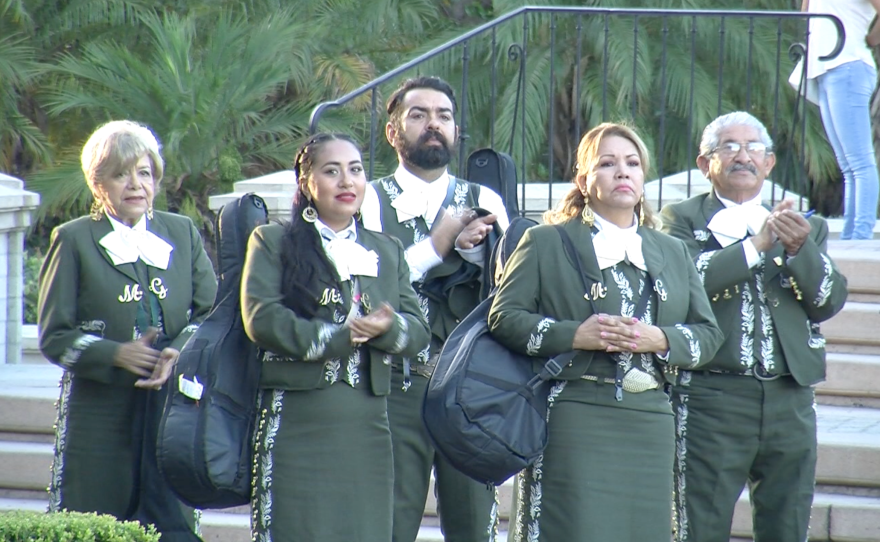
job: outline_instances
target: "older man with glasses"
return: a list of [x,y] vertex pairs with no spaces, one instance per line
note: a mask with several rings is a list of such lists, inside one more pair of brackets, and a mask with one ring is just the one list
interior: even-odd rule
[[775,162],[770,136],[762,123],[746,112],[734,112],[717,118],[704,129],[697,165],[712,183],[712,191],[663,208],[664,231],[686,241],[726,339],[713,360],[698,371],[680,371],[671,392],[676,421],[675,500],[677,542],[729,542],[734,507],[745,485],[749,486],[756,542],[801,542],[806,541],[813,495],[817,444],[813,385],[825,378],[825,342],[818,325],[840,311],[847,297],[846,281],[827,254],[828,227],[824,219],[794,211],[792,201],[783,201],[770,210],[761,203],[761,189]]

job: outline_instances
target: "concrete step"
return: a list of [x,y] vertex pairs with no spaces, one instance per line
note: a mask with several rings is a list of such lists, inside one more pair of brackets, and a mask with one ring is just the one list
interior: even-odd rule
[[880,354],[880,303],[847,301],[842,310],[832,318],[821,324],[821,330],[825,337],[828,345],[834,345],[833,351],[839,353]]
[[827,353],[827,369],[826,380],[816,386],[817,402],[821,404],[826,404],[842,406],[861,406],[875,408],[880,408],[880,355],[831,352]]
[[828,252],[842,273],[847,277],[849,294],[865,294],[880,295],[880,241],[871,240],[861,241],[847,241],[831,240],[828,245]]
[[[880,538],[880,498],[817,493],[814,498],[810,519],[809,542],[877,542]],[[744,490],[737,504],[732,525],[732,535],[752,541],[752,518],[748,492]]]
[[[880,410],[864,408],[818,405],[819,449],[816,480],[820,484],[868,488],[880,488]],[[53,449],[52,443],[41,443],[0,440],[0,488],[8,489],[40,491],[48,486]],[[509,517],[509,503],[512,490],[511,480],[499,488],[500,516]],[[425,511],[430,515],[437,513],[432,490]]]
[[[877,542],[880,538],[880,498],[816,493],[811,514],[809,542]],[[203,511],[201,521],[201,529],[204,542],[238,542],[249,539],[249,515],[245,512],[229,513],[221,511]],[[732,528],[732,542],[751,541],[752,523],[748,494],[745,490],[737,503]],[[46,499],[28,499],[0,498],[0,511],[17,510],[46,511],[47,503]],[[423,523],[416,542],[443,542],[441,530],[428,519]],[[506,540],[507,533],[503,529],[499,534],[498,541]]]

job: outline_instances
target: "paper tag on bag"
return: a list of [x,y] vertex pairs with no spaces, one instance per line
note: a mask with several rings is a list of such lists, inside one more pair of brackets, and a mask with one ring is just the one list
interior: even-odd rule
[[194,376],[193,381],[187,380],[181,373],[178,380],[179,390],[184,396],[197,401],[201,399],[204,387],[198,381],[197,377]]

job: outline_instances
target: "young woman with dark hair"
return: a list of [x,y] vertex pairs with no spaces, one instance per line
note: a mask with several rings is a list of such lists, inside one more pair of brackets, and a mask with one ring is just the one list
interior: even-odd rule
[[308,540],[339,540],[369,542],[388,542],[391,538],[393,486],[392,446],[385,401],[390,390],[391,362],[396,357],[413,357],[428,344],[428,328],[409,280],[409,272],[400,243],[385,235],[363,229],[356,219],[367,186],[359,149],[352,139],[338,134],[317,134],[302,147],[294,162],[298,183],[291,222],[257,227],[249,241],[242,279],[242,310],[245,329],[252,340],[264,350],[260,418],[255,444],[255,471],[252,504],[252,534],[255,540],[291,541]]

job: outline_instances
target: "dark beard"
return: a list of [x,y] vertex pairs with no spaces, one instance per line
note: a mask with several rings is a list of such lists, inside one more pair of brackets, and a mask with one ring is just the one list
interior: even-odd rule
[[[430,170],[448,166],[451,159],[451,150],[449,145],[442,135],[435,132],[426,132],[413,144],[409,144],[401,138],[398,150],[405,162],[423,170]],[[432,139],[434,139],[441,143],[441,146],[429,146],[425,144]]]

